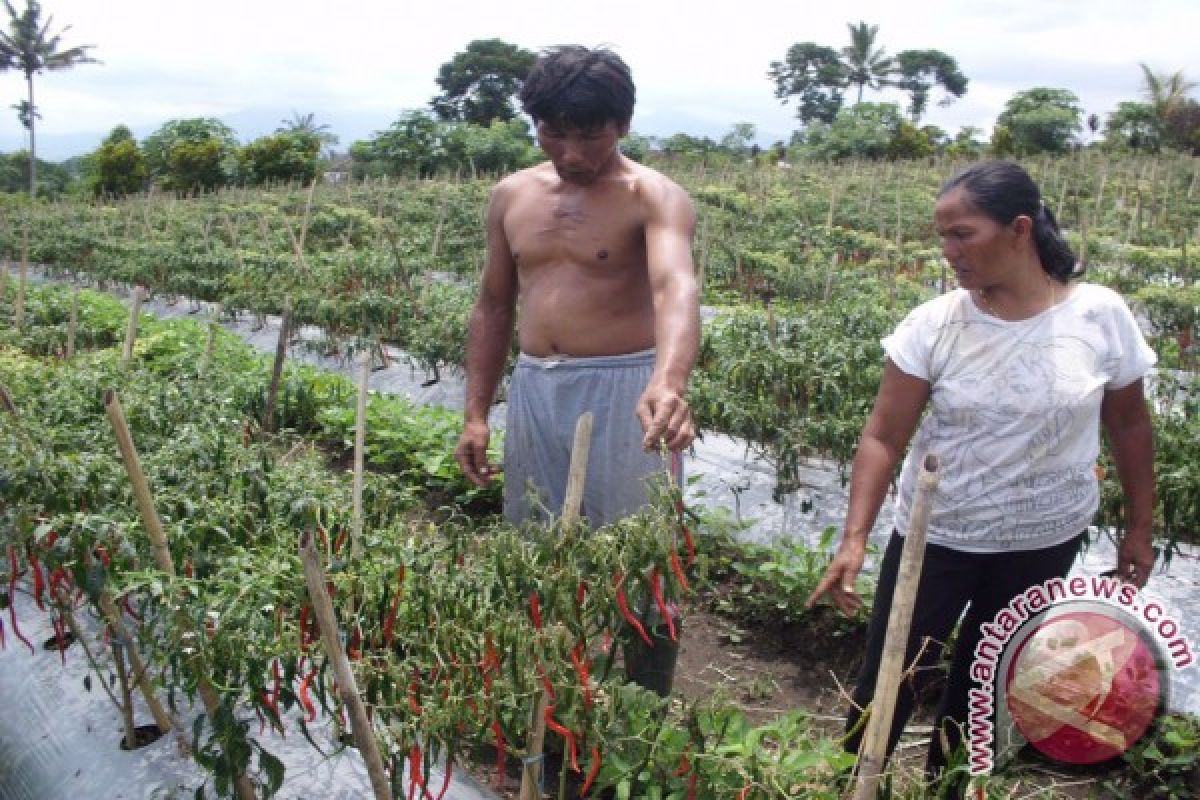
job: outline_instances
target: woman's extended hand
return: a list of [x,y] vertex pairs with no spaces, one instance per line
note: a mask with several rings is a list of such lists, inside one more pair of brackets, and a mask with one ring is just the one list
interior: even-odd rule
[[864,562],[865,547],[861,543],[843,541],[815,589],[806,602],[806,608],[811,608],[827,592],[835,606],[846,615],[855,615],[863,605],[861,597],[855,591],[854,584]]

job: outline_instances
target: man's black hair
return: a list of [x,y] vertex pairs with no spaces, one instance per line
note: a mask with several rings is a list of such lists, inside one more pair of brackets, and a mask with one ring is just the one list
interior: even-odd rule
[[577,45],[566,45],[544,50],[527,77],[519,94],[523,109],[536,121],[586,130],[602,126],[609,120],[623,126],[631,122],[635,98],[635,89],[629,68],[621,58],[606,48],[591,49]]

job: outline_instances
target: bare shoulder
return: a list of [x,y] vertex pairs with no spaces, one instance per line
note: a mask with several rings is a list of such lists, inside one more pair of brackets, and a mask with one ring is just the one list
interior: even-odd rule
[[691,200],[686,191],[670,178],[653,168],[630,161],[629,165],[636,193],[649,217],[666,217],[670,219],[694,219],[694,211]]
[[514,172],[504,177],[493,186],[491,193],[491,201],[493,205],[505,205],[517,197],[533,192],[542,190],[546,185],[547,180],[546,169],[547,164],[543,163]]

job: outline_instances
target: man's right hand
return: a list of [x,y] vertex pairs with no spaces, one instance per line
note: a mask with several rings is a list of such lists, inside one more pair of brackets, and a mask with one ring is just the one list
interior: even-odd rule
[[482,487],[486,485],[498,470],[488,460],[488,448],[490,437],[490,430],[486,422],[468,422],[464,427],[464,431],[455,450],[455,458],[466,476],[474,485]]

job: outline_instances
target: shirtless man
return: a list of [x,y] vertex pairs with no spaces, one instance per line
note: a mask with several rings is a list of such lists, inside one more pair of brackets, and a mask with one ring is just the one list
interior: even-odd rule
[[[646,480],[664,470],[660,444],[676,454],[691,444],[695,430],[684,392],[699,346],[698,290],[690,251],[695,215],[686,193],[668,178],[621,155],[617,143],[629,130],[635,91],[627,66],[611,51],[569,46],[548,51],[534,66],[521,91],[522,105],[535,123],[538,142],[550,161],[508,176],[493,189],[487,217],[487,258],[468,331],[465,429],[454,454],[469,480],[484,486],[497,469],[487,460],[488,414],[508,355],[517,308],[520,313],[518,340],[521,353],[509,390],[504,461],[506,518],[517,524],[541,507],[556,514],[561,509],[575,421],[583,410],[596,416],[582,513],[596,526],[633,513],[647,502]],[[531,509],[530,488],[538,495]]]

